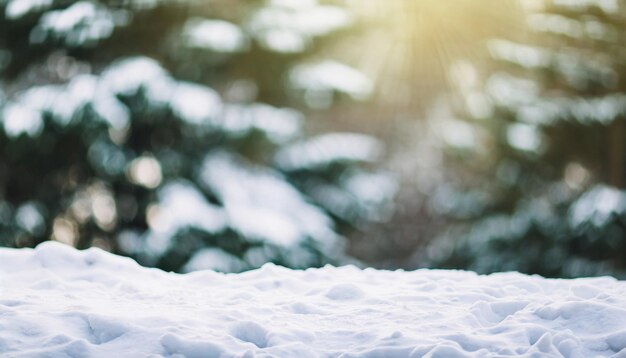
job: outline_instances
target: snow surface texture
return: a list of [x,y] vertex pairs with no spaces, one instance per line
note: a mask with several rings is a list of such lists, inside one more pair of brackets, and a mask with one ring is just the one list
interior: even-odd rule
[[295,271],[271,265],[242,274],[229,275],[206,271],[180,275],[140,267],[130,259],[118,257],[96,249],[80,251],[49,241],[32,250],[0,249],[0,357],[386,357],[588,357],[603,356],[626,357],[626,283],[610,278],[550,280],[513,273],[479,276],[471,272],[422,270],[414,272],[363,270],[352,267],[314,269]]

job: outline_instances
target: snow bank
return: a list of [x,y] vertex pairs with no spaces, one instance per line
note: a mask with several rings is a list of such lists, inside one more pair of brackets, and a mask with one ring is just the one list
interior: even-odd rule
[[244,274],[228,275],[207,271],[179,275],[141,267],[132,261],[94,249],[79,251],[51,242],[32,250],[0,249],[0,356],[17,357],[371,357],[489,357],[518,356],[565,357],[626,356],[626,283],[610,278],[567,280],[550,280],[513,273],[479,276],[470,272],[419,270],[414,272],[363,270],[352,267],[314,269],[294,271],[271,265]]

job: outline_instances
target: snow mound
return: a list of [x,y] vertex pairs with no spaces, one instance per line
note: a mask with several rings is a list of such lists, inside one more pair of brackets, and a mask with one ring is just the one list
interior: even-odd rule
[[34,249],[0,249],[0,356],[13,357],[432,357],[501,357],[506,356],[567,357],[626,356],[626,283],[610,278],[551,280],[514,273],[506,273],[483,276],[461,271],[420,270],[415,272],[362,270],[350,266],[295,271],[268,264],[257,270],[233,275],[204,271],[181,275],[141,267],[131,260],[93,249],[78,251],[57,243],[47,242]]

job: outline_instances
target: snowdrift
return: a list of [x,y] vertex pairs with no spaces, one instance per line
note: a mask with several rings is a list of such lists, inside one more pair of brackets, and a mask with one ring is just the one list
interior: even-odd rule
[[50,241],[33,250],[0,249],[0,356],[13,357],[399,357],[492,357],[515,356],[565,357],[626,356],[626,283],[610,278],[552,280],[512,273],[480,276],[470,272],[422,270],[412,272],[365,270],[350,267],[314,269],[295,271],[271,265],[244,274],[228,275],[207,271],[181,275],[140,267],[131,260],[115,256],[96,249],[80,251]]

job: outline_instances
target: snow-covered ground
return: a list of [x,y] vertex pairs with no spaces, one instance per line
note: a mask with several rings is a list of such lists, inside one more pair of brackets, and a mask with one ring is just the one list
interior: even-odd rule
[[314,269],[294,271],[271,265],[244,274],[228,275],[207,271],[181,275],[143,268],[128,259],[114,256],[96,249],[80,251],[50,241],[33,250],[0,249],[0,357],[388,357],[497,357],[508,356],[565,357],[626,356],[626,283],[610,278],[567,280],[550,280],[513,273],[479,276],[470,272],[423,270],[413,272],[362,270],[352,267]]

